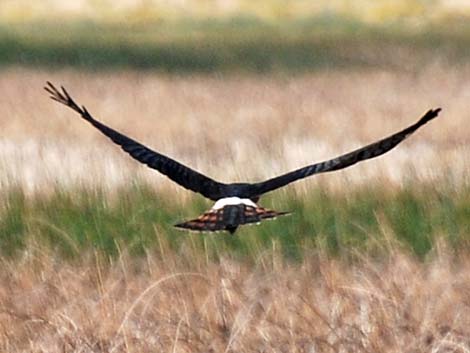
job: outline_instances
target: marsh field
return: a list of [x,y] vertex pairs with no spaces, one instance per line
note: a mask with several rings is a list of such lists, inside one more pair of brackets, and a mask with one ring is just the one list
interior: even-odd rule
[[[202,47],[167,28],[160,31],[173,34],[162,43],[150,41],[152,31],[146,28],[136,42],[93,27],[68,26],[56,36],[53,24],[40,33],[35,25],[1,30],[0,77],[1,136],[0,143],[0,351],[11,352],[466,352],[470,351],[470,160],[469,119],[470,85],[466,29],[409,34],[395,30],[385,32],[341,22],[339,34],[326,29],[318,36],[299,36],[307,28],[321,29],[322,23],[305,27],[290,24],[282,33],[254,24],[255,34],[244,42],[239,23],[202,26],[196,39]],[[265,196],[259,203],[265,207],[293,212],[290,216],[239,229],[235,235],[182,233],[172,224],[195,217],[212,206],[210,202],[175,185],[160,174],[138,164],[70,110],[50,100],[42,88],[47,80],[62,86],[96,118],[156,150],[220,181],[257,181],[355,149],[411,125],[430,108],[442,107],[442,114],[388,154],[341,171],[311,177]]]

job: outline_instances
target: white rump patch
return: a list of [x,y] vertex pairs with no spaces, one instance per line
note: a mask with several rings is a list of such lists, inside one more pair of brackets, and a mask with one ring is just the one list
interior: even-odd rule
[[242,199],[238,197],[228,197],[226,198],[218,199],[212,208],[212,210],[222,209],[224,207],[228,205],[235,205],[244,204],[248,206],[257,207],[258,207],[254,202],[249,199],[244,198]]

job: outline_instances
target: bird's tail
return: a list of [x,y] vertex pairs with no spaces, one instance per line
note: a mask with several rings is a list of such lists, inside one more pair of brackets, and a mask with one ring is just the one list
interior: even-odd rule
[[226,230],[233,234],[239,225],[252,223],[259,223],[265,219],[272,219],[280,216],[289,214],[289,212],[279,212],[259,207],[255,207],[243,204],[239,204],[235,205],[227,205],[219,209],[211,209],[195,219],[174,225],[176,227],[196,231],[204,231],[209,232]]

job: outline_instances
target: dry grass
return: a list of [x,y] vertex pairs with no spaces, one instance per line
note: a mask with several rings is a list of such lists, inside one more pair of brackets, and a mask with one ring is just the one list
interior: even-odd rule
[[470,262],[467,257],[457,260],[443,249],[437,249],[426,263],[418,262],[398,251],[392,251],[390,256],[375,260],[357,255],[356,261],[350,262],[326,257],[321,251],[313,253],[301,263],[284,262],[273,244],[273,251],[261,253],[256,263],[243,263],[227,258],[218,263],[208,262],[202,254],[195,254],[185,249],[179,254],[166,251],[163,244],[161,254],[150,254],[139,263],[124,255],[109,266],[99,257],[90,256],[79,264],[66,264],[57,261],[49,254],[33,248],[18,262],[3,261],[0,279],[0,350],[7,352],[288,352],[468,352],[470,348]]
[[[152,147],[224,181],[260,179],[344,152],[391,133],[415,121],[423,112],[432,107],[443,106],[442,116],[398,148],[384,157],[341,172],[316,178],[326,185],[343,187],[345,182],[361,183],[380,178],[383,183],[400,184],[411,175],[423,181],[443,177],[468,184],[469,149],[468,104],[470,93],[470,69],[466,67],[455,68],[437,64],[416,73],[377,70],[321,72],[297,77],[247,76],[202,76],[182,77],[133,72],[117,73],[42,72],[19,69],[3,71],[0,77],[2,115],[0,121],[3,137],[0,141],[1,185],[6,186],[16,183],[29,190],[47,190],[51,185],[98,184],[114,188],[138,177],[167,189],[184,194],[181,190],[151,171],[138,165],[67,109],[49,100],[42,87],[46,80],[65,85],[79,102],[86,105],[96,117]],[[309,182],[297,184],[303,191]]]
[[[32,241],[16,259],[1,258],[0,285],[0,351],[16,352],[374,352],[470,352],[470,259],[466,253],[456,257],[441,244],[423,261],[419,261],[388,238],[382,258],[354,253],[346,259],[329,257],[323,249],[305,249],[309,255],[295,263],[283,258],[275,241],[271,250],[260,249],[256,261],[242,261],[229,254],[219,254],[220,263],[191,247],[191,237],[177,250],[172,250],[161,237],[158,251],[149,250],[146,257],[136,259],[123,252],[117,259],[107,260],[102,253],[87,253],[81,260],[65,261],[46,245]],[[375,161],[316,179],[320,185],[343,190],[353,184],[379,182],[386,186],[401,184],[411,177],[414,182],[446,179],[446,183],[469,184],[469,144],[468,103],[470,95],[470,68],[436,64],[417,73],[375,70],[322,72],[297,77],[271,76],[204,76],[182,77],[130,72],[120,73],[40,72],[21,69],[2,71],[0,78],[1,97],[0,188],[5,192],[14,184],[33,192],[46,192],[56,186],[97,185],[113,190],[137,178],[184,199],[189,194],[153,172],[139,166],[69,111],[49,100],[41,88],[46,80],[65,85],[77,100],[103,121],[149,145],[223,181],[262,178],[343,152],[391,133],[416,120],[426,109],[443,105],[443,115],[396,150]],[[309,189],[310,182],[295,184],[300,193]]]

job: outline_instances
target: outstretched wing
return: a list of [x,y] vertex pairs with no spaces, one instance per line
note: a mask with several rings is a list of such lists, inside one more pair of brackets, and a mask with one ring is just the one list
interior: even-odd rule
[[185,188],[199,193],[212,200],[216,200],[221,198],[225,184],[216,181],[193,170],[166,156],[156,152],[110,128],[93,118],[84,106],[79,107],[62,86],[60,91],[53,85],[47,81],[46,91],[51,94],[50,98],[69,107],[81,115],[81,117],[87,121],[118,145],[135,159],[160,172],[168,177],[172,180]]
[[250,185],[250,191],[253,196],[258,196],[286,185],[295,181],[315,174],[342,169],[350,166],[361,161],[377,157],[392,149],[419,128],[437,116],[441,109],[430,110],[416,123],[408,127],[401,131],[381,140],[349,153],[330,160],[307,166],[263,182]]

